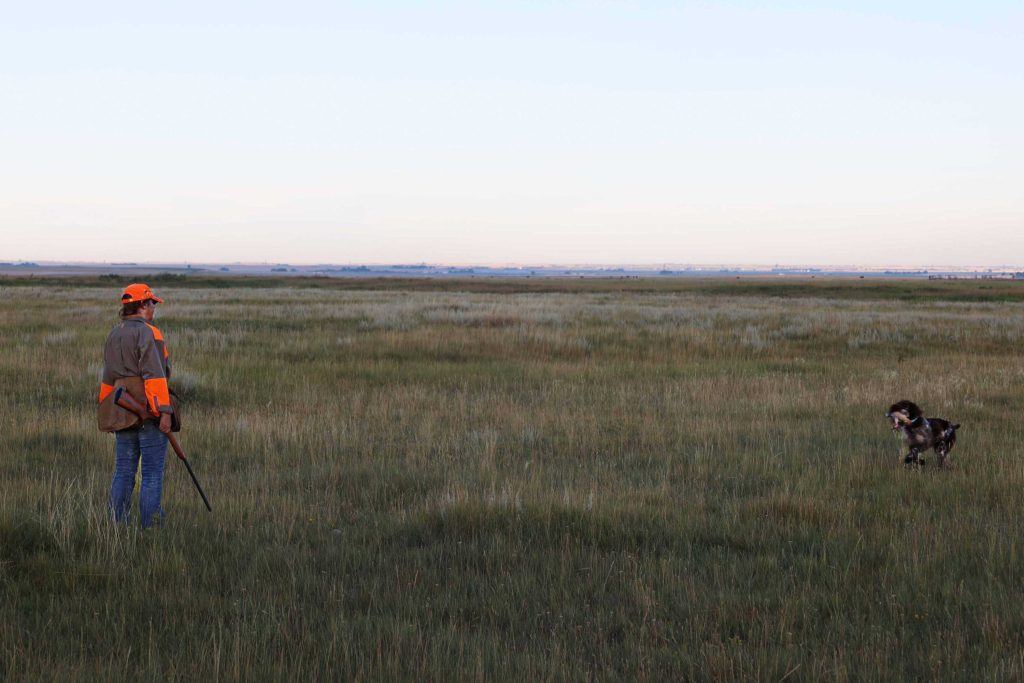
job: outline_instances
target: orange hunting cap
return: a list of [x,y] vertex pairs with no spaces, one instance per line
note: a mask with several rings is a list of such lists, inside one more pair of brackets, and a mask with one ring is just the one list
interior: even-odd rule
[[141,302],[152,299],[158,303],[163,303],[163,300],[155,296],[149,286],[143,283],[134,283],[128,285],[124,290],[121,299],[122,304]]

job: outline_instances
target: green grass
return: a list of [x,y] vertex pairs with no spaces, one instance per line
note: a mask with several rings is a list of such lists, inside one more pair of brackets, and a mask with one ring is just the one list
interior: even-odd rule
[[[106,520],[105,502],[112,466],[112,438],[95,430],[94,402],[103,338],[114,321],[119,281],[4,282],[0,292],[0,562],[0,678],[469,679],[907,680],[911,679],[1012,680],[1024,677],[1024,467],[1022,455],[1024,288],[1020,283],[700,280],[358,281],[224,279],[216,284],[191,277],[162,283],[160,317],[187,412],[181,439],[215,506],[208,515],[178,462],[170,462],[165,490],[168,525],[154,534],[118,527]],[[900,397],[964,424],[950,471],[907,471],[881,413]]]

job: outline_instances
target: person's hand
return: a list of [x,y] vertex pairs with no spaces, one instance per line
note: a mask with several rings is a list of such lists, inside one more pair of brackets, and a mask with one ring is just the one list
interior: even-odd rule
[[159,424],[159,429],[162,433],[166,434],[170,434],[172,424],[171,419],[171,415],[168,413],[162,413],[160,417]]

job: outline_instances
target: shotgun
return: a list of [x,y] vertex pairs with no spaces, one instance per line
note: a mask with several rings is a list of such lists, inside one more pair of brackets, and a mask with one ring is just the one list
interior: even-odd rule
[[[154,418],[146,408],[137,402],[122,386],[115,390],[113,401],[118,406],[135,414],[143,421]],[[179,460],[185,465],[193,483],[200,495],[207,509],[212,512],[212,508],[205,493],[195,475],[185,454],[173,433],[168,433],[167,437],[172,448]]]

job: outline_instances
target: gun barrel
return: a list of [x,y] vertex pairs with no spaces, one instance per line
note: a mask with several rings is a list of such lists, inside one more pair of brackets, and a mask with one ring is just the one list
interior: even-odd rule
[[[195,487],[202,499],[207,509],[212,512],[212,507],[193,470],[183,450],[174,434],[169,433],[168,440],[175,454],[186,467],[189,475]],[[137,415],[140,419],[145,420],[153,417],[144,406],[137,402],[122,386],[115,390],[114,401],[117,405]]]

